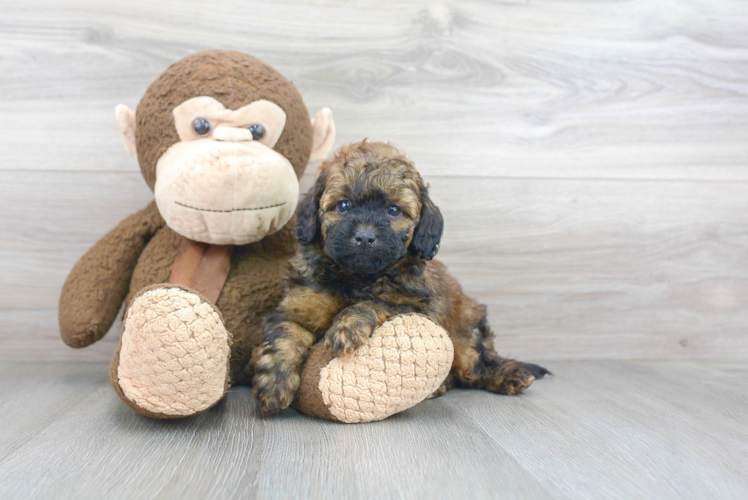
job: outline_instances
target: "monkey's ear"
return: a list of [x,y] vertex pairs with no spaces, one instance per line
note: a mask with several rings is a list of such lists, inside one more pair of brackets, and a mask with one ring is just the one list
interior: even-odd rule
[[421,184],[420,191],[420,196],[422,205],[420,222],[415,231],[413,239],[409,248],[411,254],[416,255],[425,260],[431,260],[438,252],[444,224],[442,215],[438,207],[435,206],[429,197],[427,188]]
[[120,104],[115,107],[115,112],[118,131],[130,155],[137,160],[137,155],[135,139],[136,117],[135,113],[125,105]]
[[332,115],[332,111],[328,108],[322,108],[311,120],[313,131],[313,143],[310,157],[310,161],[318,161],[324,159],[329,152],[335,139],[336,131]]
[[304,195],[299,203],[297,214],[297,225],[295,230],[295,234],[297,239],[301,245],[307,245],[312,243],[317,240],[320,234],[319,203],[325,188],[326,180],[326,176],[323,172],[318,178],[313,189]]

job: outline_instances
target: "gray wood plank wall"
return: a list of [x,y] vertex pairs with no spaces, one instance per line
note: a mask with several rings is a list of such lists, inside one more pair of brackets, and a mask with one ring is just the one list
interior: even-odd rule
[[[107,361],[115,347],[117,328],[101,343],[79,352],[68,349],[58,340],[56,310],[60,287],[77,258],[120,219],[145,205],[152,196],[116,134],[112,109],[120,102],[134,107],[150,82],[174,60],[208,47],[241,50],[269,62],[295,82],[313,113],[322,106],[332,107],[338,127],[338,145],[367,137],[395,142],[414,159],[447,219],[441,257],[471,294],[487,304],[502,353],[536,359],[666,358],[739,360],[748,356],[748,33],[748,2],[737,0],[648,0],[588,2],[584,0],[308,2],[134,2],[25,0],[0,4],[0,359]],[[307,187],[315,174],[312,167],[303,182]]]

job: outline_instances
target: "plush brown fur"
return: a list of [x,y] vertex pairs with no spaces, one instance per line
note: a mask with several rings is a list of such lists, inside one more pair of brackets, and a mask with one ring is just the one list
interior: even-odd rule
[[[145,209],[127,218],[95,244],[74,267],[65,283],[60,303],[60,325],[62,337],[66,344],[78,348],[87,346],[103,337],[112,325],[124,299],[127,305],[143,288],[168,281],[181,237],[165,226],[153,203]],[[231,378],[234,383],[249,384],[253,373],[248,365],[254,348],[260,343],[263,318],[273,311],[282,298],[281,279],[297,245],[291,229],[296,220],[291,220],[283,230],[267,237],[260,242],[234,248],[231,270],[216,305],[223,315],[226,327],[233,335]]]
[[[289,406],[296,396],[301,380],[300,373],[311,346],[321,338],[334,355],[348,353],[363,343],[379,325],[398,314],[415,312],[425,314],[447,330],[454,344],[455,355],[451,374],[435,395],[440,395],[455,386],[479,388],[502,394],[520,394],[535,379],[549,373],[544,368],[498,357],[493,346],[493,335],[486,321],[486,308],[464,294],[460,286],[440,262],[430,260],[437,251],[443,225],[441,215],[428,196],[428,191],[413,163],[390,144],[363,142],[340,149],[324,166],[314,189],[300,204],[297,234],[301,247],[292,261],[287,292],[277,311],[266,320],[262,347],[256,352],[253,390],[263,410],[278,410]],[[349,256],[358,247],[350,240],[362,226],[373,227],[372,242],[388,238],[388,244],[360,252],[361,258]],[[401,209],[401,214],[384,217],[381,212],[395,205]],[[358,209],[357,214],[341,205],[343,199]],[[382,260],[382,269],[367,264],[373,260]],[[357,218],[352,226],[348,221],[353,215]],[[339,231],[347,223],[351,230]],[[393,252],[390,245],[403,247]]]
[[[293,84],[269,66],[248,55],[227,51],[208,51],[192,55],[172,65],[151,85],[138,106],[136,136],[138,157],[144,178],[152,190],[155,184],[157,159],[179,139],[173,123],[172,109],[185,100],[197,96],[207,95],[219,99],[228,109],[237,109],[258,99],[266,99],[276,103],[286,112],[287,120],[283,133],[274,148],[290,161],[299,177],[303,174],[311,151],[312,129],[308,113],[301,97]],[[59,318],[62,338],[68,345],[78,348],[87,346],[101,338],[110,328],[123,302],[127,304],[145,287],[168,282],[181,238],[166,226],[155,204],[151,205],[124,220],[91,248],[74,267],[63,286]],[[250,383],[252,369],[248,366],[253,348],[260,344],[263,318],[277,306],[282,296],[281,277],[297,245],[292,229],[295,222],[293,218],[282,230],[256,243],[235,247],[231,258],[231,270],[216,303],[233,338],[230,376],[234,383]]]
[[130,278],[141,254],[152,236],[166,226],[153,201],[144,209],[128,217],[108,233],[78,261],[65,282],[59,305],[59,320],[62,339],[68,345],[78,348],[92,344],[104,336],[111,326],[130,288]]

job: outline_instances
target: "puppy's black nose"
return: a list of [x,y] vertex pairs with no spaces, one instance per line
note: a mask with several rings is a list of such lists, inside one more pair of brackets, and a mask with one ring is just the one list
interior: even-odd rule
[[372,247],[377,238],[375,230],[369,229],[359,229],[355,232],[354,239],[357,245],[367,244]]

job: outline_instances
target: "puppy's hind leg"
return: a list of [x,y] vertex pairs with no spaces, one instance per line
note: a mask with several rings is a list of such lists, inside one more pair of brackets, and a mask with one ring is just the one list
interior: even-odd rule
[[452,389],[456,386],[456,381],[454,373],[450,372],[449,374],[438,388],[430,395],[425,399],[432,399],[437,398],[443,396],[447,392]]
[[455,355],[453,366],[453,371],[460,386],[465,387],[485,389],[491,392],[506,395],[515,395],[521,393],[530,386],[535,379],[540,379],[551,372],[540,366],[500,357],[495,351],[493,345],[493,333],[488,326],[484,316],[478,326],[471,331],[469,335],[456,338],[454,343]]

